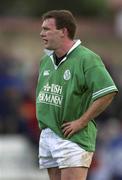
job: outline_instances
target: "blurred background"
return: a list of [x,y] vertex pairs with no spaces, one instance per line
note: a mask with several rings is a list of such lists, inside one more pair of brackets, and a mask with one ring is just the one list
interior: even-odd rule
[[54,0],[51,1],[47,0],[5,0],[0,2],[0,180],[48,180],[47,172],[38,170],[38,142],[40,133],[35,115],[35,92],[38,75],[38,67],[41,56],[43,53],[43,49],[39,34],[41,27],[41,23],[40,19],[42,14],[48,10],[57,9],[67,9],[72,11],[76,17],[78,26],[76,37],[81,39],[83,45],[86,46],[100,55],[114,80],[119,90],[119,94],[114,100],[107,110],[99,116],[96,120],[98,128],[97,147],[91,168],[90,168],[88,180],[122,180],[122,113],[121,109],[122,103],[122,27],[122,0],[77,0],[73,1],[65,0],[60,1]]

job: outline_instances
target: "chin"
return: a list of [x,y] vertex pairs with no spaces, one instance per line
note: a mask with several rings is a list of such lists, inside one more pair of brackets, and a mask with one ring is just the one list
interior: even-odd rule
[[44,47],[48,50],[55,50],[53,48],[49,47]]

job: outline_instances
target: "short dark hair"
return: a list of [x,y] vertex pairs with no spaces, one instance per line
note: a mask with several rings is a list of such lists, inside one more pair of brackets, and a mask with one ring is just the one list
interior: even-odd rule
[[72,13],[68,10],[53,10],[49,11],[46,13],[42,15],[42,21],[43,21],[50,18],[54,18],[56,22],[56,27],[57,29],[61,29],[65,27],[68,31],[68,36],[70,39],[74,39],[74,38],[76,31],[76,21]]

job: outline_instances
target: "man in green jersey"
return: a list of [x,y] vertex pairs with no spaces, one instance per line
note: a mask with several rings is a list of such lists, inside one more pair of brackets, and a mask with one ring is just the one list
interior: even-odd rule
[[39,160],[40,168],[47,168],[51,180],[86,180],[88,169],[90,166],[93,154],[95,150],[96,132],[96,126],[94,120],[100,113],[104,111],[111,102],[113,98],[118,91],[111,77],[105,67],[100,57],[96,54],[82,45],[80,40],[74,40],[76,29],[76,23],[72,13],[66,10],[52,10],[43,15],[42,20],[42,27],[40,35],[47,53],[42,59],[40,65],[38,82],[36,94],[36,109],[37,117],[41,131],[39,147]]

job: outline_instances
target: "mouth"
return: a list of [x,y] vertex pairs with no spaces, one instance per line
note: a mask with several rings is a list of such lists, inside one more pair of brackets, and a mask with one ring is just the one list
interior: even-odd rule
[[45,45],[46,44],[48,43],[48,40],[46,39],[42,39]]

